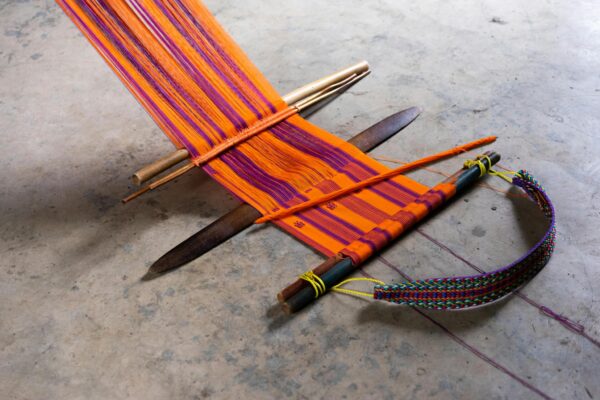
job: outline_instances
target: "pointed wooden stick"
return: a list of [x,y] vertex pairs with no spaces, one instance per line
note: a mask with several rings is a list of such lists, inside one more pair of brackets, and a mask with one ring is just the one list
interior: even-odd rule
[[122,203],[126,203],[132,200],[149,191],[161,186],[178,177],[182,175],[188,171],[194,168],[195,165],[190,162],[163,177],[143,188],[122,199]]
[[[199,257],[253,224],[255,220],[261,216],[260,212],[248,204],[242,204],[236,208],[218,219],[169,251],[156,261],[141,280],[150,280],[179,267]],[[421,112],[420,108],[413,107],[394,114],[388,117],[347,141],[366,153],[387,140],[412,122]]]

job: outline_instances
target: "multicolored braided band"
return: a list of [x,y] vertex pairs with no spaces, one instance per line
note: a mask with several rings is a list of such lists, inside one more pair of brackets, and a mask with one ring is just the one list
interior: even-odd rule
[[547,263],[554,250],[556,233],[555,226],[555,213],[553,205],[541,185],[526,170],[521,170],[514,175],[512,183],[525,191],[532,200],[536,202],[544,214],[550,221],[549,228],[541,240],[521,258],[509,265],[491,272],[473,276],[468,276],[419,280],[391,285],[375,285],[374,298],[400,304],[415,306],[431,309],[461,309],[481,305],[495,301],[517,289],[537,274]]

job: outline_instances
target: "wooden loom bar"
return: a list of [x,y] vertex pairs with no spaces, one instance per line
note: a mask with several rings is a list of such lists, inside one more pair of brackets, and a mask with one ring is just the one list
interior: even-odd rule
[[[328,259],[316,268],[312,270],[314,274],[318,276],[325,286],[325,292],[343,280],[357,269],[361,265],[354,265],[350,258],[339,254]],[[281,304],[285,313],[290,314],[299,311],[314,301],[320,295],[315,295],[315,289],[306,283],[306,281],[300,279],[280,292],[277,297]],[[479,158],[486,171],[481,171],[480,165],[474,165],[467,169],[461,169],[445,180],[441,183],[450,183],[456,186],[455,196],[462,192],[474,183],[481,177],[495,164],[500,160],[500,154],[493,152],[486,152],[483,157]],[[415,219],[407,229],[420,222]],[[440,203],[434,210],[444,206],[445,203]],[[402,233],[407,233],[405,228]]]
[[[338,92],[342,88],[344,88],[354,83],[368,74],[369,70],[369,66],[366,61],[362,61],[353,65],[327,76],[307,84],[287,94],[282,97],[285,103],[291,106],[295,105],[300,111],[317,102]],[[174,152],[167,155],[154,162],[143,167],[132,175],[132,180],[134,184],[139,185],[151,179],[155,176],[183,161],[189,157],[188,151],[184,149],[179,149]],[[128,201],[147,191],[152,190],[151,188],[146,188],[139,191],[139,195],[135,193],[124,199]]]

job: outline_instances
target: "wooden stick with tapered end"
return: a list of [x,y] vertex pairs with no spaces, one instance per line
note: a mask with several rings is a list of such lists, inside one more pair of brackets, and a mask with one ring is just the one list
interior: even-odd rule
[[189,154],[186,149],[179,149],[169,154],[142,168],[134,173],[131,178],[133,183],[137,185],[140,185],[145,182],[164,171],[170,168],[188,158]]
[[177,246],[157,260],[150,268],[142,280],[149,280],[160,275],[165,272],[186,264],[207,251],[217,246],[238,233],[242,230],[252,225],[254,221],[262,215],[259,211],[247,204],[242,204],[204,228],[199,232]]
[[[319,277],[324,286],[323,293],[342,281],[357,269],[360,265],[354,265],[351,259],[340,254],[331,257],[312,271]],[[479,158],[485,169],[482,173],[480,165],[474,165],[467,169],[461,169],[441,183],[452,183],[455,187],[455,196],[459,194],[474,183],[481,177],[495,164],[500,160],[500,154],[493,152],[486,152],[484,157]],[[282,307],[285,313],[290,314],[299,311],[314,301],[318,296],[312,286],[305,284],[299,287],[298,285],[288,287],[278,294],[278,300],[282,303]],[[402,233],[406,233],[412,226],[420,222],[416,218],[405,225]],[[438,204],[432,211],[443,207],[448,201]]]
[[[243,204],[218,219],[177,246],[158,259],[150,268],[143,279],[149,280],[159,276],[168,271],[173,270],[199,257],[253,224],[262,215],[259,211],[247,204]],[[388,117],[353,137],[348,142],[354,145],[362,151],[367,152],[373,149],[407,126],[418,117],[421,111],[419,107],[411,107]]]

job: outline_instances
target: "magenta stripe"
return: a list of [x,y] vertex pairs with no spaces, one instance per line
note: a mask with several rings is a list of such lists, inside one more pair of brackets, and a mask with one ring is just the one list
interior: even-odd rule
[[262,119],[264,116],[251,104],[246,96],[237,85],[234,84],[229,77],[225,75],[223,71],[215,65],[211,59],[207,56],[204,50],[200,48],[196,42],[191,39],[189,35],[169,10],[165,7],[163,3],[154,1],[154,3],[163,13],[171,23],[190,45],[195,49],[197,53],[221,79],[231,90],[235,92],[237,96],[254,114],[258,120]]
[[345,245],[347,245],[351,242],[340,236],[335,232],[329,229],[316,220],[306,215],[311,213],[308,211],[304,211],[295,215],[299,216],[303,220],[309,223],[319,230],[324,233],[330,237],[335,239]]
[[254,95],[262,100],[269,108],[272,113],[278,112],[276,108],[254,84],[242,70],[238,67],[237,63],[233,61],[227,52],[223,51],[222,47],[216,42],[212,36],[208,34],[204,28],[192,14],[186,6],[179,0],[173,0],[185,14],[187,18],[196,28],[200,32],[202,37],[207,40],[212,47],[220,56],[229,68],[235,71],[236,75],[241,78],[246,86],[251,88]]
[[138,4],[137,0],[130,0],[130,4],[139,14],[152,30],[161,40],[164,45],[179,62],[181,66],[185,69],[203,91],[207,94],[210,99],[233,124],[237,130],[241,130],[247,127],[247,123],[231,106],[221,95],[207,80],[204,76],[179,49],[159,26],[155,20]]
[[[96,47],[101,50],[105,57],[109,59],[111,63],[135,90],[136,93],[143,98],[148,105],[155,113],[163,124],[167,126],[172,133],[192,154],[196,153],[196,150],[178,128],[174,126],[171,122],[157,105],[141,88],[122,65],[117,61],[103,44],[79,17],[66,1],[61,3],[69,10],[72,17],[79,22],[79,26],[84,30],[88,38],[93,42]],[[98,19],[83,0],[79,6],[90,18],[98,23]]]
[[346,221],[323,209],[319,207],[315,207],[314,210],[319,213],[337,222],[337,223],[359,235],[363,235],[364,231],[361,230],[352,224]]
[[232,148],[227,152],[220,156],[220,160],[222,161],[238,175],[253,186],[273,197],[278,204],[282,205],[294,198],[302,195],[296,189],[287,182],[278,179],[268,174],[260,168],[248,157],[236,148]]
[[[226,136],[222,129],[213,121],[197,103],[173,78],[153,56],[146,49],[139,40],[123,22],[111,11],[106,13],[128,38],[153,66],[169,83],[174,88],[184,97],[188,104],[192,107],[194,112],[198,113],[210,126],[213,129],[219,133],[222,138]],[[158,92],[160,93],[162,98],[166,100],[186,121],[197,132],[212,146],[215,144],[211,137],[200,127],[191,118],[165,90],[153,80],[149,74],[138,61],[112,34],[109,38],[121,51],[144,77],[147,82]],[[107,27],[104,25],[103,30],[108,31]],[[102,6],[107,12],[109,10]]]

